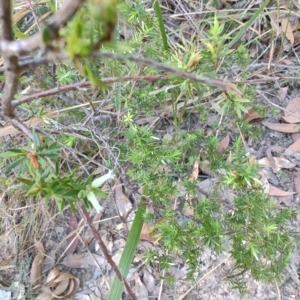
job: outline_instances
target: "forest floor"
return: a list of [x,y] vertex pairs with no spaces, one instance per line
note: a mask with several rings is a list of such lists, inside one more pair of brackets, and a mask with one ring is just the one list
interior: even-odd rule
[[[148,125],[157,139],[171,140],[175,132],[188,133],[204,130],[206,135],[215,134],[215,124],[219,124],[218,131],[224,133],[218,139],[225,152],[235,137],[241,135],[248,152],[259,164],[266,191],[279,206],[296,209],[297,215],[288,225],[293,233],[299,233],[300,223],[300,134],[295,129],[300,120],[299,50],[300,44],[300,8],[298,3],[280,1],[280,7],[272,4],[243,32],[238,41],[245,44],[251,59],[246,69],[250,72],[242,81],[247,85],[255,88],[255,99],[243,117],[255,129],[252,134],[242,134],[242,130],[231,117],[219,114],[207,106],[208,116],[204,121],[198,115],[194,98],[186,97],[186,112],[181,115],[182,121],[180,125],[175,124],[170,103],[153,109],[152,115],[142,113],[135,115],[134,122],[137,126]],[[70,299],[82,300],[107,299],[114,273],[102,253],[82,215],[78,213],[72,214],[67,206],[59,213],[55,203],[36,202],[32,199],[24,199],[24,194],[17,191],[12,183],[8,187],[5,169],[8,164],[0,163],[0,182],[0,299],[34,299],[34,293],[31,288],[32,264],[38,250],[37,246],[41,241],[45,258],[42,269],[45,278],[55,266],[62,272],[69,272],[80,282],[78,291]],[[144,264],[143,252],[148,248],[163,254],[163,247],[152,238],[147,227],[143,227],[142,236],[127,278],[129,283],[139,300],[155,299],[160,300],[208,299],[221,300],[241,299],[266,300],[285,300],[300,299],[300,249],[296,240],[294,254],[281,282],[274,284],[266,284],[256,281],[246,271],[244,278],[248,295],[243,295],[229,283],[226,278],[234,264],[227,250],[219,254],[205,248],[199,260],[200,271],[195,276],[195,282],[186,280],[187,266],[181,255],[174,255],[170,272],[174,277],[173,285],[167,285],[163,278],[164,274],[158,266]],[[107,156],[112,160],[118,161],[118,146],[122,141],[122,118],[126,113],[111,104],[118,93],[118,86],[114,85],[112,90],[93,109],[109,112],[93,116],[84,106],[72,108],[83,103],[88,99],[98,100],[102,96],[90,88],[77,90],[49,97],[45,108],[55,111],[71,108],[75,114],[47,115],[56,122],[52,127],[41,118],[33,115],[30,106],[18,110],[19,115],[25,119],[31,116],[30,123],[35,124],[39,130],[62,145],[62,160],[71,170],[74,165],[80,165],[84,173],[97,175],[104,172],[103,157]],[[201,40],[206,29],[203,25],[207,14],[216,12],[220,21],[241,15],[237,23],[245,24],[264,1],[214,1],[209,1],[206,5],[202,1],[168,0],[161,2],[165,24],[170,44],[175,46],[181,38],[190,40],[192,35]],[[137,200],[133,195],[139,188],[127,178],[126,171],[113,182],[104,186],[111,196],[103,203],[105,210],[99,214],[92,212],[91,217],[113,259],[117,264],[125,246],[129,228],[128,224],[137,206]],[[0,117],[0,147],[2,153],[8,149],[26,146],[26,138],[19,134]],[[199,196],[209,194],[217,179],[197,165],[197,185]],[[22,84],[20,98],[29,93],[33,94],[45,90],[37,79]],[[223,70],[222,79],[240,83],[240,71],[236,65]],[[176,200],[173,205],[181,219],[192,217],[193,212]],[[224,203],[230,205],[231,191],[222,190]],[[41,79],[46,71],[40,68],[33,75]],[[51,97],[59,97],[61,106],[51,104]],[[148,14],[154,14],[149,2],[140,3],[146,6]],[[135,32],[123,29],[123,37],[133,36]],[[217,94],[205,97],[208,106]],[[79,141],[69,146],[67,138],[75,138]],[[109,134],[117,132],[119,140],[111,139]],[[264,108],[263,118],[257,110],[257,106]],[[41,101],[32,105],[35,114]],[[149,83],[156,94],[157,90],[156,83]],[[188,194],[183,188],[180,198],[185,198]],[[120,189],[120,183],[132,185]],[[190,171],[184,177],[196,176]],[[84,117],[80,119],[75,110],[79,111]],[[122,299],[130,299],[125,292]],[[137,88],[133,83],[131,90]],[[175,184],[181,185],[178,179]]]

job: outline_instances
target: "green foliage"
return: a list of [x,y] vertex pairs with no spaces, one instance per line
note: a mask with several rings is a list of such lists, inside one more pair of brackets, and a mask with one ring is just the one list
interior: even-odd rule
[[[193,217],[186,219],[178,219],[177,213],[172,209],[170,199],[178,196],[179,192],[170,179],[173,175],[181,176],[184,165],[186,171],[191,164],[185,159],[187,154],[191,155],[193,163],[196,156],[195,145],[203,138],[201,130],[197,133],[181,135],[174,135],[173,141],[160,143],[146,127],[131,126],[127,132],[127,146],[123,148],[122,154],[125,160],[131,164],[128,174],[144,185],[147,198],[151,199],[155,213],[147,213],[144,219],[156,224],[152,234],[154,240],[159,240],[167,253],[159,255],[154,251],[145,252],[145,262],[157,265],[168,274],[169,268],[165,255],[182,255],[189,265],[188,276],[191,280],[198,269],[198,260],[203,250],[207,247],[219,253],[223,251],[227,240],[231,242],[231,254],[235,261],[230,280],[234,286],[243,291],[242,278],[239,274],[249,271],[255,279],[268,282],[278,280],[287,264],[293,249],[289,231],[285,225],[294,214],[293,210],[278,208],[270,198],[263,193],[261,184],[258,179],[258,165],[246,155],[241,139],[237,139],[231,148],[231,162],[225,162],[226,157],[216,151],[219,142],[211,135],[206,138],[206,153],[202,153],[202,160],[209,159],[212,168],[216,173],[225,189],[231,188],[236,194],[231,211],[224,207],[217,192],[211,194],[209,198],[197,199],[197,188],[194,184],[186,180],[184,184],[187,193],[192,196],[189,205],[194,211]],[[165,171],[164,161],[168,165],[169,172]],[[177,152],[171,155],[175,148]]]
[[[44,202],[55,200],[60,211],[62,211],[67,202],[74,212],[77,201],[82,200],[84,205],[88,208],[94,207],[98,212],[102,209],[98,202],[96,196],[103,198],[108,197],[105,193],[99,189],[104,182],[112,177],[112,172],[98,178],[91,182],[91,175],[87,180],[83,181],[80,177],[75,175],[76,169],[70,174],[61,174],[61,168],[59,160],[60,154],[60,147],[56,142],[52,142],[46,139],[41,140],[37,134],[33,131],[33,142],[29,141],[29,147],[22,149],[9,149],[5,152],[0,154],[0,156],[8,160],[14,159],[6,168],[7,173],[16,170],[16,179],[21,183],[18,185],[14,185],[13,188],[22,190],[25,194],[25,197],[32,197],[38,200],[43,199]],[[53,159],[56,163],[52,163]]]
[[235,209],[227,214],[228,228],[232,242],[232,248],[231,253],[236,262],[236,268],[242,270],[250,270],[253,277],[258,280],[262,280],[266,282],[273,282],[280,277],[289,260],[292,253],[292,243],[290,238],[290,234],[285,225],[288,220],[296,214],[293,211],[288,209],[283,210],[264,194],[254,190],[247,193],[243,193],[243,195],[234,199]]

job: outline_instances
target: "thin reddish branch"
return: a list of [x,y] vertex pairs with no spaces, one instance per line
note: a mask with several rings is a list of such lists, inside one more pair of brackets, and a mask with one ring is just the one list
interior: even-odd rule
[[137,299],[131,288],[128,284],[126,280],[123,276],[115,263],[112,258],[109,254],[104,242],[103,242],[99,233],[96,229],[92,223],[92,220],[84,206],[81,206],[81,209],[88,224],[93,234],[95,239],[98,243],[104,256],[114,271],[119,280],[123,283],[129,295],[132,300],[137,300]]
[[[36,99],[40,98],[47,97],[79,88],[88,87],[91,85],[90,82],[82,81],[77,83],[76,83],[58,87],[58,88],[49,89],[49,90],[39,92],[32,95],[26,96],[20,99],[12,101],[13,108],[14,107],[16,107],[24,103],[27,103]],[[145,81],[152,82],[160,80],[164,80],[168,79],[168,77],[163,75],[149,75],[145,76],[133,76],[117,77],[113,77],[101,79],[102,82],[107,83],[123,82],[132,81]]]

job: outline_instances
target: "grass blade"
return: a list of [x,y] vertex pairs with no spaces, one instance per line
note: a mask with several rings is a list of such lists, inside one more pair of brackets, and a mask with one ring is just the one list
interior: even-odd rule
[[251,26],[260,14],[268,4],[269,4],[270,0],[265,0],[260,7],[252,16],[244,25],[240,30],[235,36],[233,39],[227,46],[228,49],[232,48],[237,42],[245,31]]
[[[136,250],[136,248],[140,239],[140,236],[144,221],[143,219],[143,215],[145,211],[146,207],[145,205],[141,205],[138,209],[135,216],[131,229],[128,236],[127,241],[122,254],[118,267],[122,275],[126,278]],[[109,296],[107,300],[117,300],[121,299],[122,293],[124,289],[123,283],[115,276],[111,287]]]
[[166,32],[165,30],[164,21],[163,19],[161,9],[158,0],[155,0],[151,2],[153,2],[154,6],[155,13],[157,17],[159,22],[159,26],[163,42],[164,48],[166,50],[170,49],[169,48],[168,45]]

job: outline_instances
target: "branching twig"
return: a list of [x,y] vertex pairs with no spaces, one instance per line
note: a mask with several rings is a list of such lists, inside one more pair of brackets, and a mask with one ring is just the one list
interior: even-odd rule
[[92,223],[92,220],[84,206],[81,206],[81,209],[88,224],[93,234],[95,239],[99,245],[101,249],[103,254],[110,265],[116,274],[118,278],[124,285],[129,295],[132,300],[137,300],[137,299],[131,288],[128,284],[115,263],[112,259],[108,252],[107,248],[102,240],[100,235]]
[[[42,32],[38,32],[26,39],[19,40],[15,41],[11,41],[9,42],[6,40],[0,42],[0,48],[3,54],[5,51],[6,53],[13,54],[18,56],[28,54],[43,47]],[[56,38],[58,34],[60,27],[64,26],[67,22],[77,11],[82,4],[83,4],[84,0],[68,0],[70,1],[65,1],[63,5],[55,15],[51,17],[47,24],[51,32],[52,38]],[[8,2],[10,6],[9,0],[1,0],[1,3],[5,3]]]
[[[85,81],[81,81],[81,82],[76,83],[58,87],[59,88],[55,88],[39,92],[32,95],[26,96],[20,99],[12,101],[13,108],[14,107],[16,107],[24,103],[27,103],[36,99],[46,97],[52,96],[57,94],[65,92],[79,88],[88,87],[91,85],[90,82]],[[165,80],[169,77],[162,75],[151,76],[149,75],[147,76],[134,76],[116,77],[112,77],[101,79],[102,82],[107,83],[123,82],[130,81],[152,81],[150,82],[161,80]]]
[[[15,117],[14,111],[14,107],[12,103],[13,98],[17,91],[21,69],[19,65],[19,59],[20,55],[28,53],[35,50],[44,48],[41,31],[35,34],[27,39],[15,41],[13,41],[12,19],[11,6],[11,1],[7,0],[0,0],[1,18],[2,36],[0,42],[0,49],[3,53],[5,72],[5,84],[3,94],[1,101],[4,117],[7,117],[15,127],[19,129],[32,139],[32,135],[30,129],[23,123]],[[57,38],[59,30],[76,12],[80,6],[84,1],[82,0],[70,0],[65,2],[65,5],[52,17],[48,23],[52,38]],[[32,4],[29,0],[28,4]]]
[[[128,55],[113,53],[99,52],[93,53],[93,57],[101,57],[123,61],[131,61],[144,66],[148,66],[173,74],[178,77],[185,78],[197,82],[222,89],[235,94],[243,98],[243,94],[231,82],[219,79],[215,79],[207,77],[200,76],[194,73],[189,73],[156,61],[149,59],[132,55]],[[65,60],[69,58],[66,53],[59,53],[55,54],[51,53],[48,53],[49,58],[45,57],[29,60],[20,63],[20,68],[34,67],[46,63],[50,60],[56,59],[59,60]]]

